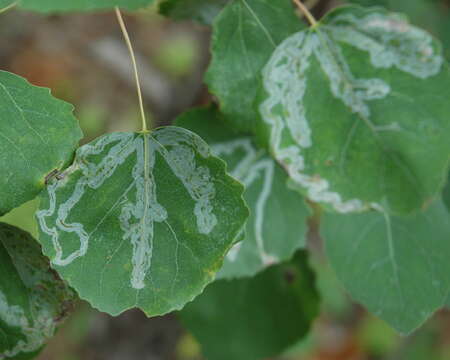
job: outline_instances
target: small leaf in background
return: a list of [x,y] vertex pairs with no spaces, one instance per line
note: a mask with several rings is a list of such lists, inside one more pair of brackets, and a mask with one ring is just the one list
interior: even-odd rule
[[116,6],[128,10],[136,10],[148,6],[154,2],[154,0],[88,0],[90,1],[82,0],[63,0],[65,1],[57,0],[20,0],[19,5],[22,8],[29,10],[45,13],[77,11],[87,11],[113,9]]
[[248,210],[242,198],[243,186],[225,173],[225,163],[211,155],[208,145],[196,135],[187,130],[175,127],[166,127],[147,133],[113,133],[104,136],[78,149],[74,164],[56,179],[41,196],[40,210],[36,213],[40,227],[40,240],[54,267],[84,299],[100,310],[115,315],[134,307],[140,308],[149,316],[161,315],[182,307],[200,293],[207,284],[212,281],[220,268],[225,255],[242,229],[248,216]]
[[444,305],[450,289],[450,263],[447,258],[450,251],[450,220],[447,210],[441,201],[437,201],[425,212],[420,212],[410,217],[392,216],[376,211],[351,215],[325,214],[322,223],[322,232],[326,242],[326,250],[332,266],[346,289],[354,299],[362,304],[375,315],[383,319],[400,332],[406,334],[412,332],[433,314],[438,309]]
[[192,36],[180,34],[175,37],[173,37],[168,41],[164,42],[160,47],[155,57],[154,61],[157,66],[171,77],[180,78],[186,76],[192,72],[195,67],[195,64],[199,61],[198,57],[199,53],[198,42]]
[[234,0],[227,5],[215,20],[213,28],[212,43],[212,60],[206,76],[206,81],[211,92],[219,98],[221,111],[227,116],[227,120],[237,129],[247,131],[253,129],[257,113],[254,108],[254,103],[257,93],[257,83],[260,77],[261,70],[266,63],[277,46],[288,36],[306,27],[295,14],[291,0]]
[[323,203],[338,212],[349,212],[382,207],[394,214],[408,213],[426,206],[439,194],[448,170],[450,147],[449,136],[450,132],[448,91],[450,84],[450,70],[442,55],[440,44],[426,32],[409,24],[402,15],[387,12],[381,9],[364,9],[353,5],[333,10],[318,26],[291,36],[279,46],[263,71],[263,93],[259,109],[262,117],[259,136],[270,145],[271,151],[277,159],[288,171],[293,182],[313,201]]
[[165,0],[160,3],[159,8],[160,13],[175,20],[192,20],[205,25],[212,25],[213,21],[222,9],[230,0]]
[[236,244],[227,255],[224,265],[217,276],[221,278],[230,278],[254,275],[268,266],[291,258],[296,250],[305,246],[306,236],[308,229],[307,222],[310,212],[301,195],[297,192],[288,188],[286,183],[288,176],[264,150],[256,147],[250,137],[235,134],[227,127],[220,114],[214,106],[189,111],[178,118],[175,124],[195,132],[208,142],[214,154],[227,162],[227,168],[232,176],[242,182],[245,186],[244,198],[249,206],[251,215],[247,223],[244,240]]
[[39,244],[27,233],[10,225],[0,223],[0,334],[0,359],[20,359],[31,358],[55,332],[56,328],[68,314],[73,305],[74,294],[58,277],[50,267],[47,259],[43,256]]
[[77,122],[72,112],[74,106],[53,97],[48,89],[39,87],[33,86],[24,79],[8,72],[0,71],[0,216],[16,207],[36,197],[44,187],[46,176],[54,170],[64,168],[72,160],[74,153],[82,134]]
[[277,355],[304,337],[308,332],[312,322],[318,312],[319,297],[314,285],[314,275],[308,265],[305,253],[300,251],[294,257],[291,261],[270,267],[255,277],[231,280],[219,280],[208,286],[202,295],[184,308],[180,313],[181,319],[185,326],[190,330],[200,343],[205,357],[209,359],[220,360],[254,360],[263,359]]

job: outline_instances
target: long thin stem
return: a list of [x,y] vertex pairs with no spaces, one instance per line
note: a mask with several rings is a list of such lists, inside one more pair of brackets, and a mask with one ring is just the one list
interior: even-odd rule
[[293,0],[293,1],[302,13],[307,19],[310,23],[312,27],[316,27],[318,24],[315,18],[314,17],[305,5],[299,0]]
[[145,114],[142,95],[139,76],[136,59],[130,38],[123,19],[120,11],[118,7],[115,7],[116,16],[121,29],[131,57],[136,83],[138,97],[142,123],[142,132],[148,132],[147,124]]
[[0,9],[0,14],[5,12],[13,8],[17,5],[18,1],[14,2],[11,4],[5,7]]

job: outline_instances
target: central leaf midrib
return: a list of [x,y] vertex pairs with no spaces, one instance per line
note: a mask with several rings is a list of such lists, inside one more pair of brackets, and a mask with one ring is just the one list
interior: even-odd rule
[[148,187],[150,179],[149,172],[149,155],[148,157],[149,146],[148,135],[143,133],[144,159],[144,182],[145,192],[144,211],[143,216],[141,220],[141,225],[140,229],[141,235],[141,242],[146,241],[144,227],[146,226],[148,213],[149,202],[149,198]]

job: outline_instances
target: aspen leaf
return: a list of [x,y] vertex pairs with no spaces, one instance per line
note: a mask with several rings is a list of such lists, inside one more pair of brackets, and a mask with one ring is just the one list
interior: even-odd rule
[[448,169],[450,149],[450,131],[448,91],[450,84],[450,70],[442,55],[441,46],[430,34],[410,24],[404,16],[377,8],[371,9],[350,6],[335,9],[315,27],[292,35],[280,44],[263,70],[263,88],[259,106],[261,116],[259,137],[267,143],[276,159],[287,169],[294,184],[310,199],[338,212],[350,212],[381,207],[392,214],[406,214],[425,207],[441,192]]
[[225,163],[212,156],[206,143],[190,131],[175,127],[166,127],[147,133],[114,133],[106,135],[78,149],[74,163],[51,183],[41,197],[41,206],[37,214],[40,227],[40,241],[53,266],[84,299],[100,310],[116,315],[130,308],[139,307],[149,316],[160,315],[181,308],[201,292],[220,268],[224,257],[243,227],[248,215],[248,210],[242,198],[243,186],[225,173]]
[[39,245],[29,234],[11,225],[0,223],[0,334],[0,359],[32,358],[55,332],[56,328],[68,314],[74,300],[74,294],[50,267],[48,259],[43,256]]

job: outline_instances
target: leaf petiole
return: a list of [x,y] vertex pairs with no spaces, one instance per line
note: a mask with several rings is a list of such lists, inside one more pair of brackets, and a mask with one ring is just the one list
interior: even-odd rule
[[133,67],[135,77],[140,110],[142,123],[142,132],[147,133],[148,131],[144,108],[139,76],[136,59],[130,38],[123,19],[119,8],[116,5],[115,11],[119,25],[121,29],[127,46],[129,51]]
[[318,24],[318,23],[314,17],[305,5],[299,0],[292,0],[306,18],[313,28],[317,26]]

